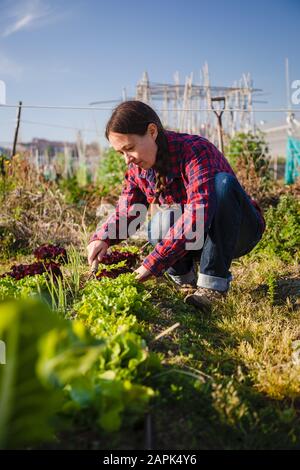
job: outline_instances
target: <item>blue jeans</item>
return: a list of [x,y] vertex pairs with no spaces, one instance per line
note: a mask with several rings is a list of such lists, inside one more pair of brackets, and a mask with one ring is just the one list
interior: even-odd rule
[[[204,234],[204,244],[201,250],[195,251],[189,250],[185,256],[170,267],[167,271],[170,275],[180,276],[189,273],[193,268],[194,261],[199,264],[199,271],[197,283],[197,287],[204,287],[220,291],[228,290],[232,277],[229,270],[233,259],[238,258],[250,252],[262,237],[262,231],[259,214],[250,201],[249,197],[241,186],[236,177],[228,173],[221,172],[215,175],[214,181],[215,187],[215,196],[214,212],[208,232]],[[155,214],[150,221],[148,227],[148,239],[153,246],[163,239],[169,228],[170,216],[167,209]],[[151,236],[151,230],[160,223],[159,238],[154,240]],[[171,220],[171,226],[176,222],[176,217]]]

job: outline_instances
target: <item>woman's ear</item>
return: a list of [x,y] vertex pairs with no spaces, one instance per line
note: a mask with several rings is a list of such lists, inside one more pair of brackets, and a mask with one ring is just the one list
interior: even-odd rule
[[150,123],[148,126],[148,131],[154,140],[156,140],[158,133],[158,129],[156,124],[154,123]]

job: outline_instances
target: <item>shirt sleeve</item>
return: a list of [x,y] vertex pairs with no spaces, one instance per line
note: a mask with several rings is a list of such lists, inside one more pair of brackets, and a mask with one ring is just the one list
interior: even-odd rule
[[[199,149],[190,145],[185,148],[182,174],[187,195],[187,201],[185,205],[182,214],[174,225],[170,229],[163,240],[156,245],[154,249],[145,259],[143,263],[144,267],[149,270],[156,276],[160,275],[164,271],[175,263],[187,253],[186,244],[196,240],[190,237],[196,229],[202,231],[202,242],[204,239],[204,235],[208,230],[213,217],[216,200],[214,188],[214,176],[216,172],[210,162],[214,159],[210,158],[211,151],[209,147]],[[201,249],[201,246],[193,249]]]
[[[145,213],[149,204],[146,197],[137,184],[132,170],[130,168],[126,173],[121,194],[120,196],[115,210],[102,226],[92,236],[89,241],[89,243],[96,240],[104,240],[109,246],[118,243],[122,240],[128,238],[128,227],[131,221],[133,221],[138,216],[139,208],[138,204],[142,204],[145,208]],[[137,226],[135,232],[139,227]]]

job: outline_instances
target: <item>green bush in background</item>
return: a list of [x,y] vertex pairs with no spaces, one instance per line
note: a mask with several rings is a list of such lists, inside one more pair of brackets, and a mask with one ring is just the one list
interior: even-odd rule
[[270,159],[268,146],[265,140],[264,134],[262,132],[250,133],[237,133],[230,141],[226,149],[226,156],[234,169],[237,170],[242,165],[249,174],[253,168],[257,176],[268,179],[270,176],[269,163]]
[[114,188],[119,185],[123,183],[124,176],[126,169],[126,164],[123,158],[113,149],[107,149],[101,159],[96,178],[96,182],[102,186],[104,193],[108,193]]
[[261,241],[253,251],[254,256],[259,251],[263,251],[270,254],[275,255],[285,261],[290,261],[300,257],[300,200],[290,195],[282,195],[276,207],[271,207],[265,212],[266,226],[266,230]]

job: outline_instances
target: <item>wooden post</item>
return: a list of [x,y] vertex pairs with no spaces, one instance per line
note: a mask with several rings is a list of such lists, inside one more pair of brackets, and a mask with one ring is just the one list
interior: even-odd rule
[[225,97],[214,97],[212,98],[211,99],[211,103],[216,102],[220,102],[223,104],[223,108],[219,111],[218,111],[214,108],[212,103],[212,108],[217,117],[218,133],[219,148],[222,153],[224,153],[223,133],[222,122],[222,115],[224,111],[225,107]]
[[17,120],[15,132],[14,139],[12,154],[12,158],[16,153],[16,148],[18,137],[19,128],[21,115],[22,103],[22,101],[19,101],[19,103],[17,115]]

